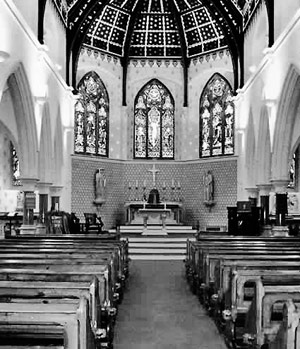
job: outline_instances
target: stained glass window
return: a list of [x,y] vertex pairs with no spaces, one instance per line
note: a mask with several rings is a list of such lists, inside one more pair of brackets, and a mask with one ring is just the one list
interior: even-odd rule
[[22,185],[20,179],[20,167],[19,160],[16,149],[15,148],[12,142],[10,142],[11,161],[12,181],[13,186],[18,186]]
[[226,79],[219,74],[214,74],[207,84],[202,93],[200,100],[200,157],[205,157],[223,155],[232,155],[234,152],[234,118],[235,116],[232,90]]
[[103,83],[99,77],[95,72],[88,72],[81,80],[78,86],[79,98],[75,106],[75,153],[98,155],[105,157],[108,157],[108,146],[109,124],[109,100],[107,91]]
[[134,107],[134,158],[155,158],[174,159],[174,100],[172,96],[165,86],[157,80],[153,79],[142,88],[136,97]]

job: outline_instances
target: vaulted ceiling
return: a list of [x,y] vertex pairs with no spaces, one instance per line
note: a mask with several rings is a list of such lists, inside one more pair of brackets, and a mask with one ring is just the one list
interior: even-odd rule
[[188,68],[191,59],[202,55],[221,50],[228,49],[232,58],[235,76],[235,89],[243,85],[243,53],[244,35],[259,6],[264,1],[267,7],[269,18],[269,23],[273,15],[274,0],[52,0],[65,24],[67,32],[67,62],[71,67],[71,78],[73,85],[76,74],[76,64],[82,45],[90,47],[120,58],[122,64],[125,68],[131,58],[152,58],[167,59],[174,58],[182,60],[184,69]]

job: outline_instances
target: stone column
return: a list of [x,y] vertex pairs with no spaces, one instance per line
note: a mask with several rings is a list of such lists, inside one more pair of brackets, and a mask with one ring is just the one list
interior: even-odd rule
[[290,180],[286,179],[281,179],[283,180],[273,180],[271,181],[273,185],[275,193],[276,193],[276,219],[275,226],[272,227],[272,235],[275,236],[281,236],[285,237],[288,236],[289,230],[287,226],[286,225],[286,220],[285,222],[287,211],[287,186]]
[[20,179],[24,189],[24,194],[23,217],[23,223],[21,227],[20,228],[20,234],[35,234],[36,232],[36,226],[34,223],[34,211],[36,208],[36,195],[34,191],[36,186],[37,179],[29,178],[22,178]]
[[46,234],[47,220],[47,213],[49,210],[48,204],[49,198],[49,194],[51,183],[40,182],[38,183],[39,197],[39,214],[37,228],[37,234]]
[[271,228],[269,215],[270,211],[270,205],[269,203],[270,193],[272,185],[270,184],[258,184],[257,187],[259,191],[260,204],[261,210],[260,221],[261,227],[261,231],[262,235],[269,236],[271,235]]

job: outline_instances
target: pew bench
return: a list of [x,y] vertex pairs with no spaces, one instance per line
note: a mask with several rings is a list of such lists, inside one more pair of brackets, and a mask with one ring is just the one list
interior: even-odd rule
[[52,336],[56,339],[61,337],[65,349],[92,349],[96,348],[88,319],[88,301],[83,297],[78,300],[67,303],[62,302],[58,303],[45,304],[40,302],[23,303],[17,302],[0,302],[0,339],[2,335],[4,338],[11,337],[11,343],[17,338],[30,337],[36,339],[40,337],[43,339],[45,338],[45,332],[50,341]]

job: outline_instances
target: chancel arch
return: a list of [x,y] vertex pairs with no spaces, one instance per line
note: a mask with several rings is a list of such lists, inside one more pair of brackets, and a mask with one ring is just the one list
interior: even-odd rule
[[75,106],[75,133],[74,138],[75,142],[74,147],[75,154],[97,155],[103,157],[109,157],[109,98],[108,93],[104,84],[96,72],[92,71],[84,75],[78,85],[78,100]]
[[135,99],[134,106],[134,158],[141,159],[153,158],[166,159],[174,159],[174,153],[175,149],[174,145],[175,135],[175,103],[172,95],[165,85],[161,83],[158,79],[152,79],[139,91]]
[[204,88],[200,98],[200,150],[199,148],[200,157],[206,157],[224,155],[234,155],[234,131],[235,113],[233,99],[233,91],[228,81],[220,73],[215,73],[210,79]]

